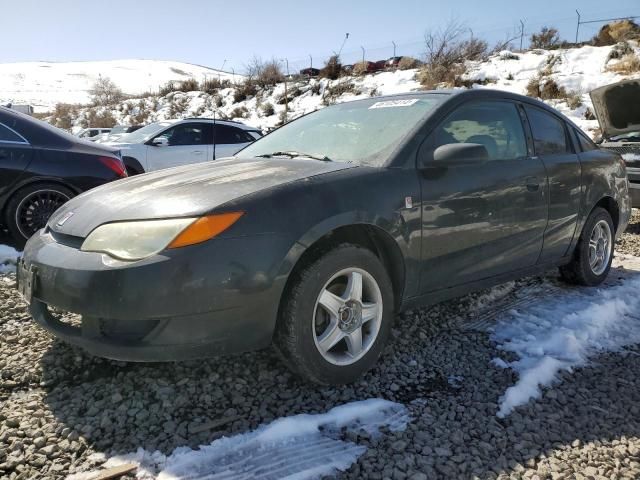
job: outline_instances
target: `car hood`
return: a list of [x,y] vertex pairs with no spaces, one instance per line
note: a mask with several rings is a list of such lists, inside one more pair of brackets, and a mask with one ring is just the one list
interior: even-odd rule
[[601,87],[590,92],[594,110],[602,131],[605,138],[609,138],[627,133],[640,131],[640,80],[628,80]]
[[110,183],[75,197],[54,213],[48,224],[53,231],[84,238],[95,228],[104,223],[116,221],[195,216],[203,215],[226,203],[252,193],[294,181],[344,169],[352,168],[357,165],[339,162],[326,162],[307,159],[266,159],[258,158],[244,159],[232,157],[213,161],[171,168]]

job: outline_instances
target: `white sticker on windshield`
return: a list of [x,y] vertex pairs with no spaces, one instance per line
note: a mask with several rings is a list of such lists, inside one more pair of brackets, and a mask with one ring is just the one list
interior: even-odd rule
[[369,109],[386,108],[399,107],[403,107],[410,106],[418,102],[418,99],[406,99],[402,100],[393,100],[383,101],[377,102],[370,106]]

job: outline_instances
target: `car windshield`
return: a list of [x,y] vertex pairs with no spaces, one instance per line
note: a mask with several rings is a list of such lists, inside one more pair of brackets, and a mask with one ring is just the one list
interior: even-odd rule
[[383,166],[392,152],[421,120],[447,97],[441,94],[427,94],[416,96],[406,96],[390,99],[371,99],[340,104],[317,111],[294,121],[269,134],[241,151],[238,155],[251,157],[264,156],[279,156],[284,154],[297,153],[307,158],[349,162],[372,166]]
[[171,122],[164,121],[150,124],[133,132],[121,136],[118,141],[124,143],[142,143],[146,141],[151,137],[160,132],[174,123],[175,122]]

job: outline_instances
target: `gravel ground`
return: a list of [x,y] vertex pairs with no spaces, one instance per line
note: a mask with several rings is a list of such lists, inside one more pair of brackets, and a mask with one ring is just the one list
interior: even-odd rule
[[[413,418],[405,432],[389,432],[375,439],[359,435],[357,442],[370,448],[341,478],[398,479],[454,478],[611,479],[640,477],[640,391],[636,383],[640,375],[640,348],[632,347],[622,353],[600,355],[591,366],[563,373],[558,384],[504,419],[496,418],[499,396],[517,380],[514,372],[490,366],[491,358],[506,355],[497,350],[483,327],[492,316],[466,316],[467,309],[478,304],[478,295],[471,295],[424,310],[405,313],[397,318],[393,340],[375,369],[356,385],[340,388],[319,388],[303,384],[293,377],[270,350],[203,361],[173,364],[129,364],[92,358],[51,338],[32,323],[13,289],[13,275],[0,276],[0,477],[13,479],[42,478],[63,478],[70,473],[99,467],[101,461],[92,453],[121,454],[135,451],[138,447],[167,453],[179,446],[198,446],[225,435],[244,432],[279,417],[307,412],[324,412],[335,406],[355,400],[379,397],[407,404]],[[640,256],[640,214],[635,210],[633,222],[617,251]],[[228,418],[229,422],[215,429],[193,434],[203,422]],[[542,282],[534,278],[516,282],[515,289]],[[620,281],[625,272],[614,270],[610,282]],[[505,304],[488,305],[493,311],[509,307],[507,299]]]

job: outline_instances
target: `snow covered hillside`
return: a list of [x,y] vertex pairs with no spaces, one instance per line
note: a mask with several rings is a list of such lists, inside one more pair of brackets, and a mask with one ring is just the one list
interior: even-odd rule
[[194,78],[201,82],[205,77],[209,78],[213,77],[232,80],[232,74],[196,65],[181,62],[132,59],[128,60],[60,63],[54,62],[33,62],[0,64],[0,104],[13,103],[25,103],[34,105],[37,111],[51,111],[56,103],[89,103],[89,91],[100,76],[109,78],[127,94],[138,95],[148,91],[157,91],[159,87],[170,81],[181,81]]
[[[621,60],[614,58],[620,45],[600,47],[586,46],[578,48],[550,50],[534,50],[520,53],[502,52],[480,62],[469,62],[459,80],[472,88],[498,88],[526,95],[531,80],[544,84],[553,81],[561,94],[545,101],[568,116],[587,132],[595,135],[598,125],[593,116],[589,91],[597,87],[635,76],[640,76],[640,72],[623,74],[616,66]],[[258,88],[256,93],[243,94],[240,87],[223,88],[212,94],[201,92],[173,92],[163,97],[152,97],[128,100],[114,108],[97,107],[90,111],[81,108],[71,123],[74,129],[85,126],[90,116],[109,114],[119,123],[147,123],[168,118],[200,116],[212,117],[215,111],[218,118],[234,119],[267,131],[284,121],[285,101],[285,84],[281,83],[271,87]],[[333,103],[373,96],[414,91],[423,88],[416,78],[418,70],[397,70],[362,76],[346,76],[336,80],[320,79],[293,79],[288,82],[288,120]],[[636,56],[640,51],[636,43],[631,45]],[[57,119],[51,118],[53,124]]]

